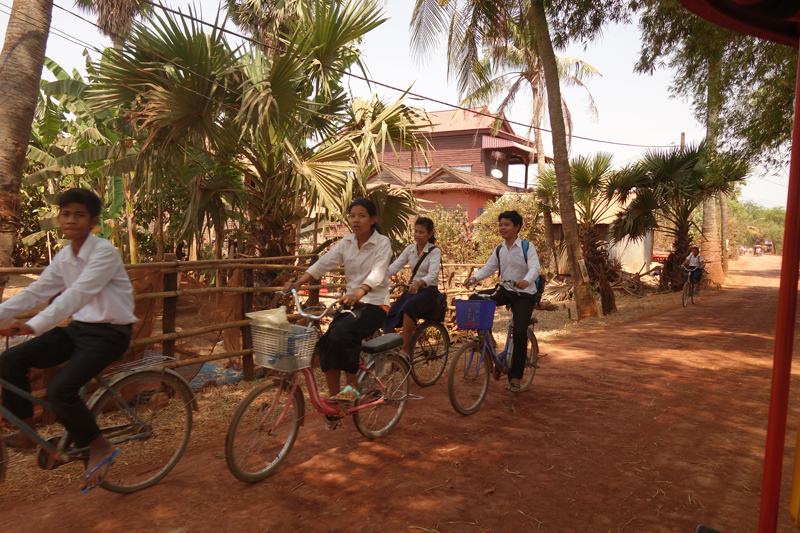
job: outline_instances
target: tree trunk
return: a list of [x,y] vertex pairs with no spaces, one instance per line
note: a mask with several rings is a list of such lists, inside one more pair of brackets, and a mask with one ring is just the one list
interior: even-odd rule
[[[708,170],[710,174],[716,172],[716,161],[717,142],[719,131],[719,118],[721,106],[720,78],[721,74],[721,50],[717,49],[709,53],[708,63],[707,110],[707,125],[706,142],[708,153]],[[717,224],[716,201],[715,195],[708,195],[703,202],[703,214],[701,254],[705,261],[705,269],[708,273],[708,279],[716,283],[722,284],[725,280],[721,262],[719,238]]]
[[136,223],[134,211],[133,190],[132,176],[129,172],[123,175],[127,227],[130,261],[131,265],[139,262],[137,237],[136,232]]
[[[0,54],[0,93],[2,97],[0,108],[0,149],[2,153],[0,160],[0,267],[12,266],[12,256],[20,223],[19,217],[21,202],[20,192],[22,173],[39,92],[39,86],[52,14],[52,0],[14,0],[6,30],[3,48]],[[0,280],[0,296],[7,279],[3,276]]]
[[729,259],[728,240],[728,203],[727,194],[721,191],[719,195],[720,213],[720,238],[722,267],[724,275],[727,277],[729,268],[728,263]]
[[545,71],[545,81],[548,95],[548,106],[552,133],[554,160],[559,194],[559,200],[563,234],[567,246],[570,274],[572,280],[578,320],[600,315],[588,282],[584,279],[582,271],[586,271],[578,233],[578,227],[572,190],[565,123],[563,113],[557,62],[550,37],[547,19],[545,14],[543,0],[533,0],[530,4],[537,50]]
[[[548,270],[552,276],[558,276],[558,253],[555,247],[554,233],[551,208],[545,205],[542,213],[545,229],[545,238]],[[541,176],[545,170],[546,162],[542,132],[540,128],[541,124],[540,105],[538,102],[538,96],[535,96],[534,110],[534,136],[537,159],[538,176]]]
[[162,205],[159,199],[157,214],[156,225],[156,238],[157,254],[156,261],[160,262],[164,260],[165,249],[163,227],[163,210]]
[[558,271],[557,251],[555,246],[553,225],[551,209],[545,205],[542,212],[543,223],[544,221],[545,236],[548,270],[553,277],[560,275]]

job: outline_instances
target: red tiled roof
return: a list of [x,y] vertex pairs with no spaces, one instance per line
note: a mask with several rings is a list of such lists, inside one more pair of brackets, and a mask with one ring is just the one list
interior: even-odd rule
[[[430,173],[419,185],[412,188],[412,191],[416,192],[454,190],[476,190],[492,194],[501,195],[512,192],[512,189],[496,179],[484,175],[466,171],[454,169],[447,166],[443,166],[438,169]],[[455,179],[455,181],[437,182],[445,173]]]
[[[428,116],[432,124],[434,133],[440,132],[472,130],[487,129],[491,128],[495,118],[485,115],[490,114],[487,106],[473,108],[469,111],[464,111],[459,109],[428,112]],[[504,119],[499,130],[514,135],[513,130],[508,122]]]
[[[413,183],[419,184],[424,180],[428,173],[421,172],[386,164],[382,164],[382,173],[386,173],[399,182],[402,187],[409,187],[413,178]],[[367,184],[368,187],[375,185],[374,178],[379,176],[378,172],[374,172],[368,177]]]

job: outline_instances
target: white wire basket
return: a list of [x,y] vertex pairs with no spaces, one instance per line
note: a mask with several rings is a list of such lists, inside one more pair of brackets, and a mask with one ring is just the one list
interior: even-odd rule
[[285,329],[281,329],[251,324],[251,329],[255,363],[260,366],[286,372],[298,370],[309,367],[313,356],[315,344],[317,340],[317,329],[310,327],[291,325]]

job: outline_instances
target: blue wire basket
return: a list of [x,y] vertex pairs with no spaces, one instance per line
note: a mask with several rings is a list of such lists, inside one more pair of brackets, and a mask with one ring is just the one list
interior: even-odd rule
[[456,321],[458,328],[472,330],[486,330],[492,328],[495,314],[496,304],[495,300],[455,300],[456,316]]

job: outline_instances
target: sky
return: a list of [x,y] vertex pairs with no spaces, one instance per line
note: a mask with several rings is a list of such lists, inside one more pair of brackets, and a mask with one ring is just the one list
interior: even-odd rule
[[[652,75],[640,75],[632,72],[641,46],[636,25],[620,26],[608,26],[600,38],[586,47],[576,45],[556,54],[586,61],[602,74],[586,82],[599,113],[596,119],[587,112],[588,102],[585,89],[567,88],[562,91],[573,116],[573,134],[595,140],[572,139],[571,157],[604,151],[613,154],[615,166],[622,166],[642,155],[649,148],[622,144],[666,147],[679,144],[682,131],[686,134],[686,144],[701,142],[705,130],[695,118],[689,103],[670,97],[668,88],[673,74],[668,70],[661,70]],[[387,21],[367,35],[361,47],[370,79],[442,102],[459,104],[456,84],[448,80],[445,48],[441,47],[424,62],[415,57],[411,48],[409,27],[413,4],[412,0],[386,0],[384,9]],[[110,40],[102,36],[94,25],[77,17],[94,19],[74,7],[71,0],[55,0],[46,55],[68,71],[76,69],[85,74],[83,49],[110,46]],[[788,189],[788,161],[786,167],[770,174],[757,171],[742,188],[742,198],[768,207],[785,206]],[[376,86],[368,87],[365,82],[351,77],[348,87],[354,96],[368,96],[375,91],[387,101],[395,101],[402,92]],[[165,4],[172,8],[185,10],[193,4],[206,22],[213,22],[219,9],[219,0],[201,0],[192,4],[168,0]],[[530,100],[521,97],[511,111],[509,120],[529,124]],[[0,34],[4,37],[12,0],[0,0]],[[407,103],[431,111],[447,109],[445,105],[427,100],[410,99]],[[513,124],[516,134],[527,136],[527,127]],[[551,139],[545,135],[545,151],[552,154]],[[521,172],[509,175],[511,185],[521,178]],[[98,52],[89,50],[93,59],[99,58]],[[235,31],[236,27],[229,23],[228,28]]]

